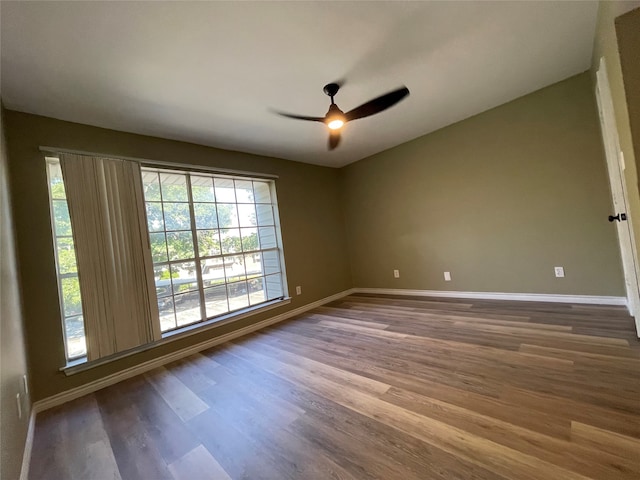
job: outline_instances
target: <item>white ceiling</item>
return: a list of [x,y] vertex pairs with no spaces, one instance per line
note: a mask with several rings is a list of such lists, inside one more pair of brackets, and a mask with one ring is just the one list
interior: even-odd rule
[[[2,99],[7,108],[81,123],[330,166],[345,165],[483,111],[587,69],[590,65],[598,2],[106,2],[1,2]],[[345,82],[335,101],[345,111],[404,84],[412,95],[389,111],[345,125],[341,147],[329,153],[326,148],[327,134],[324,124],[291,120],[274,115],[269,109],[323,117],[330,101],[322,92],[323,84],[340,79]]]

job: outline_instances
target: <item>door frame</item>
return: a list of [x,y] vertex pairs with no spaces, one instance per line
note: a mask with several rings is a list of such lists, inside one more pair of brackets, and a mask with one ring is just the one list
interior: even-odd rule
[[620,146],[613,102],[608,77],[605,58],[601,57],[596,77],[596,84],[595,93],[598,107],[601,131],[604,147],[608,174],[613,206],[617,210],[614,214],[626,213],[627,221],[617,221],[616,229],[624,275],[627,300],[627,306],[631,315],[635,318],[636,333],[640,338],[640,288],[637,251],[630,212],[624,172],[625,168],[623,153]]

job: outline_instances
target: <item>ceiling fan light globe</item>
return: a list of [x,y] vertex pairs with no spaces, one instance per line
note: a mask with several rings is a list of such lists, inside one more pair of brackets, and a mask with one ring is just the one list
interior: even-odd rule
[[340,128],[344,125],[344,121],[341,119],[335,119],[328,121],[327,125],[330,129],[335,130],[339,129]]

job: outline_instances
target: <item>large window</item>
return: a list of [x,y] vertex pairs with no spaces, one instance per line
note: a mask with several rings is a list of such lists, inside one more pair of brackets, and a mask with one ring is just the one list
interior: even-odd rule
[[[142,166],[134,163],[140,174],[144,199],[137,205],[131,205],[131,209],[139,209],[142,220],[146,217],[150,254],[153,270],[148,273],[149,283],[153,273],[155,288],[142,296],[158,306],[158,315],[151,315],[151,321],[162,334],[169,334],[182,328],[202,322],[228,318],[259,305],[286,297],[274,181],[270,180],[231,176]],[[67,360],[73,360],[88,356],[85,330],[93,333],[94,323],[84,320],[80,286],[83,278],[83,262],[99,263],[90,244],[85,251],[78,236],[81,273],[77,266],[72,226],[78,228],[77,222],[86,217],[70,215],[67,203],[68,196],[74,199],[78,192],[67,185],[67,194],[59,158],[48,157],[47,162],[55,251],[61,307],[63,317]],[[73,200],[72,207],[82,210],[84,202]],[[121,241],[111,235],[115,251]],[[86,316],[90,289],[86,293]],[[147,249],[145,240],[138,248]],[[101,338],[105,333],[99,334],[90,338]]]
[[273,198],[271,181],[224,177],[204,174],[143,168],[142,175],[161,326],[161,330],[165,332],[279,298],[284,295]]
[[65,190],[59,160],[55,158],[47,158],[47,169],[51,204],[52,224],[54,239],[54,248],[62,314],[66,353],[68,360],[77,359],[86,355],[86,348],[84,324],[82,314],[82,306],[75,252],[75,248]]

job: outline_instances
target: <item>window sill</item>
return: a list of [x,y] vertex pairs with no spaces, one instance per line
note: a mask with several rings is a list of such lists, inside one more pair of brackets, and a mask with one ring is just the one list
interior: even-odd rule
[[141,352],[146,351],[161,345],[167,344],[179,339],[203,332],[244,319],[253,315],[286,305],[291,303],[291,297],[276,300],[255,306],[199,323],[186,326],[176,330],[163,334],[162,339],[155,342],[149,343],[141,346],[92,361],[86,361],[86,359],[77,359],[69,361],[67,365],[59,369],[67,376],[70,376]]

